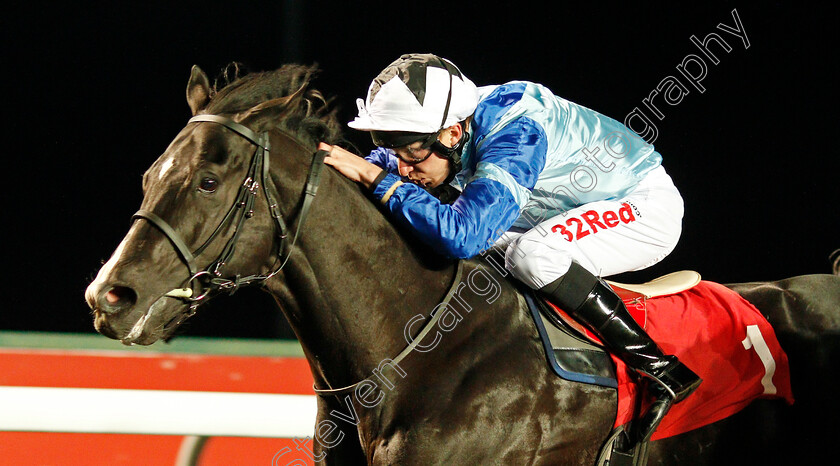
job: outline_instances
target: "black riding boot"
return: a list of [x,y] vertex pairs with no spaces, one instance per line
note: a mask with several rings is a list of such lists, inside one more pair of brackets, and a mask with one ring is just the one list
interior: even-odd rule
[[641,417],[636,430],[639,441],[647,441],[670,408],[672,404],[681,401],[697,388],[702,380],[674,356],[665,355],[629,313],[621,300],[611,288],[574,261],[569,271],[563,276],[538,291],[589,328],[599,337],[607,348],[638,373],[650,379],[649,389],[656,399],[648,410]]

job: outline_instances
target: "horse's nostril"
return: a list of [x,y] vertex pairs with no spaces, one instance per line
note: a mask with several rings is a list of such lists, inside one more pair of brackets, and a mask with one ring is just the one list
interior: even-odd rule
[[119,301],[122,294],[119,290],[115,289],[114,289],[106,293],[105,297],[109,304],[115,304]]
[[114,286],[103,295],[105,307],[108,310],[114,311],[133,306],[136,302],[137,298],[136,292],[131,288],[119,286]]

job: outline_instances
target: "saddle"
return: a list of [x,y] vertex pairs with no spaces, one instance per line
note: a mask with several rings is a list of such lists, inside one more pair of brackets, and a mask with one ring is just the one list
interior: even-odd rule
[[[526,290],[525,297],[543,343],[549,365],[558,376],[567,380],[615,388],[617,384],[615,369],[610,356],[601,345],[597,337],[559,308],[539,297],[532,290]],[[647,299],[675,294],[692,288],[701,282],[700,274],[694,271],[685,270],[668,274],[642,284],[628,284],[606,281],[624,302],[633,317],[644,327],[647,318],[644,303]]]
[[[597,337],[562,310],[546,300],[536,296],[532,290],[528,290],[525,295],[544,347],[549,365],[558,376],[568,380],[618,389],[619,383],[612,357],[603,349]],[[621,298],[631,315],[644,327],[647,321],[645,301],[651,298],[672,295],[691,289],[701,282],[700,274],[694,271],[678,271],[642,284],[628,284],[606,281],[616,294]],[[647,442],[636,446],[630,441],[629,424],[616,426],[600,450],[597,465],[644,466],[647,462]]]
[[[697,272],[683,271],[666,275],[641,285],[607,282],[622,299],[630,313],[665,353],[675,355],[704,380],[692,396],[672,407],[651,438],[655,440],[681,434],[725,418],[739,411],[756,398],[781,399],[793,404],[788,359],[766,317],[754,306],[734,291],[720,284],[702,280]],[[648,398],[623,362],[603,349],[597,337],[572,319],[566,313],[529,290],[525,296],[543,344],[549,365],[558,376],[568,380],[614,388],[617,392],[617,407],[613,433],[604,445],[598,464],[623,465],[641,466],[645,463],[646,444],[628,445],[625,433]]]

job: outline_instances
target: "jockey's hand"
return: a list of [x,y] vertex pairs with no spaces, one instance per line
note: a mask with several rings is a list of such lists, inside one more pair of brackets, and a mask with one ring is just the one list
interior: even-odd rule
[[375,179],[381,173],[382,168],[338,146],[332,146],[322,142],[317,148],[330,152],[325,158],[324,163],[333,167],[346,177],[353,181],[363,184],[366,188],[370,188]]

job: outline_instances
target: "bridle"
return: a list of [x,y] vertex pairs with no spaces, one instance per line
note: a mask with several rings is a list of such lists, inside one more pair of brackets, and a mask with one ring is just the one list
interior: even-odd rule
[[[183,299],[190,302],[189,316],[195,313],[198,306],[210,297],[221,292],[232,294],[242,286],[266,281],[281,271],[288,261],[319,185],[327,151],[319,150],[315,152],[305,186],[302,204],[298,214],[296,230],[290,244],[288,242],[288,229],[277,204],[277,190],[269,174],[270,162],[270,141],[268,131],[258,134],[247,127],[226,117],[215,115],[196,115],[187,122],[210,122],[224,126],[256,146],[248,171],[235,200],[223,219],[213,232],[197,250],[191,251],[179,234],[164,220],[150,211],[141,209],[133,215],[132,221],[142,219],[151,223],[166,236],[187,267],[190,275],[185,284],[189,285],[198,284],[199,293],[192,287],[173,289],[164,296]],[[261,186],[266,197],[269,211],[274,220],[280,244],[278,248],[278,258],[280,265],[267,275],[236,276],[228,279],[222,276],[222,269],[232,256],[244,222],[254,215],[253,206]],[[228,240],[219,256],[203,270],[197,270],[196,259],[219,235],[230,221],[236,221],[235,231]],[[390,361],[396,365],[414,351],[437,324],[444,312],[438,311],[428,318],[420,331],[402,351]],[[322,388],[312,386],[318,396],[340,396],[354,391],[359,385],[372,379],[373,374],[363,380],[341,388]],[[445,308],[456,294],[463,275],[463,261],[458,261],[455,274],[450,287],[439,307]],[[291,137],[280,132],[294,144],[304,148]]]
[[[303,202],[299,212],[296,230],[290,244],[288,242],[288,227],[277,205],[278,192],[270,175],[270,138],[268,132],[256,133],[248,127],[223,116],[206,114],[194,116],[187,123],[208,122],[221,125],[249,141],[255,148],[246,177],[240,186],[236,199],[220,223],[203,244],[192,252],[180,235],[164,220],[153,212],[141,209],[133,215],[132,222],[141,219],[148,221],[165,235],[189,270],[189,277],[184,283],[185,287],[172,290],[164,296],[183,299],[190,303],[190,312],[194,313],[197,307],[211,296],[221,292],[232,294],[242,286],[264,282],[279,273],[287,263],[319,185],[326,151],[318,150],[314,154],[303,196]],[[266,198],[270,214],[273,218],[280,243],[277,252],[280,265],[267,275],[259,275],[223,277],[223,269],[231,258],[245,222],[254,215],[254,204],[261,187]],[[236,227],[218,257],[202,270],[198,270],[195,259],[215,241],[227,225],[233,223]],[[293,143],[300,146],[292,137],[281,133]]]

